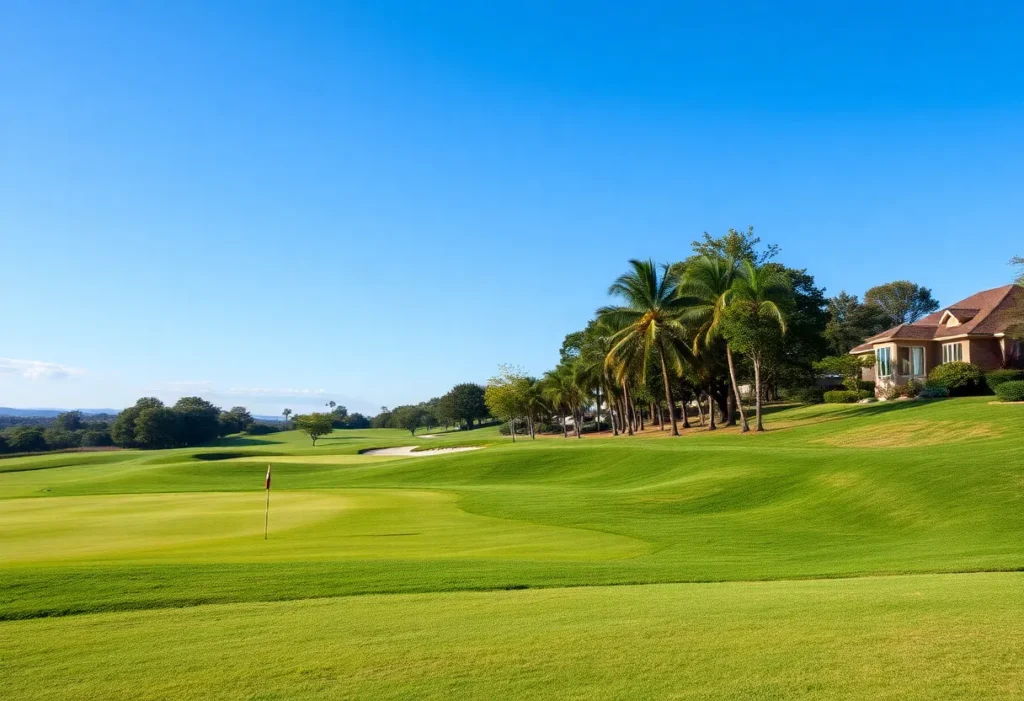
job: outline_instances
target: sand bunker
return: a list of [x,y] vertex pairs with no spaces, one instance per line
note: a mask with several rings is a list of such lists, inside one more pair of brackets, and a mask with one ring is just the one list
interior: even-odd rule
[[471,451],[480,449],[480,446],[472,446],[441,448],[436,448],[425,450],[416,451],[417,446],[405,446],[389,448],[373,449],[362,451],[360,455],[383,456],[413,456],[417,457],[434,455],[438,454]]

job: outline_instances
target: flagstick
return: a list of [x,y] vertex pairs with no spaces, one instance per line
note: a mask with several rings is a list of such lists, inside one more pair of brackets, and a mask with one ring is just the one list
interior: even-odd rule
[[266,498],[265,527],[265,540],[268,540],[269,516],[269,506],[271,482],[271,467],[269,464],[265,481],[265,488],[267,493]]

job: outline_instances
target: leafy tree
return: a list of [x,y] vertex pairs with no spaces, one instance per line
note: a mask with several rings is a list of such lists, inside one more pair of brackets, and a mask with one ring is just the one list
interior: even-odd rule
[[173,409],[180,419],[180,444],[187,446],[201,445],[216,439],[220,434],[220,408],[199,397],[183,397],[176,402]]
[[529,383],[526,377],[519,368],[509,365],[501,365],[497,376],[490,378],[485,389],[485,402],[492,415],[510,424],[510,432],[513,443],[515,441],[516,428],[515,424],[518,418],[527,414],[527,392]]
[[222,412],[219,418],[221,426],[220,431],[220,435],[227,435],[246,431],[254,423],[254,419],[248,410],[244,407],[240,406],[236,406],[226,412]]
[[283,419],[286,427],[289,421],[289,417],[294,413],[290,408],[285,408],[282,412]]
[[108,430],[89,428],[81,432],[81,445],[84,447],[103,447],[113,445],[112,439]]
[[438,409],[442,419],[446,419],[455,423],[464,422],[463,428],[471,429],[474,421],[487,418],[489,414],[485,400],[485,392],[482,386],[472,383],[462,383],[454,387],[443,397],[438,400]]
[[779,246],[772,244],[765,247],[763,251],[757,250],[762,240],[754,234],[754,230],[751,225],[744,233],[731,228],[724,236],[716,238],[704,231],[701,241],[692,242],[692,248],[695,257],[700,257],[730,259],[737,261],[747,260],[756,265],[764,264],[777,256],[779,252]]
[[358,412],[354,412],[346,417],[343,428],[350,429],[365,429],[371,427],[370,419]]
[[44,436],[44,430],[42,426],[18,426],[6,430],[5,435],[9,452],[41,452],[47,450],[47,445]]
[[828,321],[824,330],[823,337],[827,344],[830,352],[837,354],[846,353],[866,339],[890,327],[890,320],[882,308],[876,305],[861,304],[856,295],[851,295],[843,291],[828,301]]
[[62,413],[55,417],[53,425],[59,428],[69,432],[80,430],[83,426],[83,416],[82,412],[76,410]]
[[878,307],[883,313],[887,326],[912,323],[939,308],[939,303],[932,296],[931,290],[909,281],[901,280],[870,288],[865,294],[864,301],[866,305]]
[[560,357],[563,362],[579,357],[587,340],[586,335],[587,331],[583,330],[570,333],[565,336],[560,351]]
[[44,430],[44,438],[48,450],[59,450],[79,447],[81,444],[81,437],[80,432],[72,431],[57,425],[52,425]]
[[9,445],[6,436],[2,433],[0,433],[0,453],[9,452]]
[[295,427],[310,437],[314,447],[318,439],[333,432],[333,418],[330,414],[314,412],[306,415],[297,415],[294,420]]
[[163,402],[153,397],[145,397],[137,400],[136,404],[120,412],[110,428],[111,437],[115,445],[122,447],[138,447],[135,442],[136,426],[136,421],[141,411],[147,408],[159,408],[164,406]]
[[426,422],[426,413],[423,408],[419,406],[406,405],[397,407],[391,412],[392,419],[391,422],[392,427],[407,429],[414,436],[417,429],[423,426]]
[[616,330],[610,339],[612,347],[608,356],[610,363],[626,363],[633,353],[640,358],[639,364],[644,372],[652,360],[660,366],[666,403],[671,417],[672,435],[679,435],[671,389],[670,368],[679,374],[682,366],[679,349],[683,344],[685,333],[681,320],[683,304],[679,297],[675,275],[669,273],[667,266],[663,267],[660,275],[653,261],[634,260],[629,261],[632,270],[619,277],[609,288],[609,293],[623,299],[627,303],[622,306],[607,306],[598,310],[598,317],[611,328]]
[[391,426],[393,413],[386,406],[382,406],[380,412],[370,420],[372,428],[387,428]]
[[786,311],[791,307],[792,293],[788,276],[774,266],[757,266],[749,261],[743,261],[741,273],[738,277],[723,318],[723,332],[730,344],[749,357],[753,365],[755,386],[756,432],[764,431],[762,416],[762,369],[765,357],[773,347],[779,344],[786,331]]
[[770,395],[781,387],[804,387],[814,380],[813,363],[828,354],[828,345],[823,335],[829,318],[824,290],[815,286],[815,279],[804,270],[791,269],[771,263],[766,266],[778,269],[788,279],[792,297],[786,316],[786,332],[780,342],[767,348],[763,360],[763,382],[766,388],[766,395]]
[[135,422],[134,444],[141,448],[158,449],[174,447],[181,444],[181,439],[184,434],[183,426],[184,418],[180,411],[162,406],[149,406],[140,411]]

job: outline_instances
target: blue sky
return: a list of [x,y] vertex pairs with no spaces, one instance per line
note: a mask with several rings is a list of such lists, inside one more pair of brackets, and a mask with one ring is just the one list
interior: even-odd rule
[[0,299],[0,406],[124,406],[142,395],[201,394],[225,406],[243,404],[260,413],[310,409],[332,398],[360,411],[426,399],[461,381],[484,381],[502,361],[539,373],[554,364],[562,335],[584,325],[629,257],[683,258],[699,234],[753,225],[764,240],[780,244],[784,263],[808,269],[832,294],[906,277],[930,287],[944,304],[1010,280],[1009,257],[1023,254],[1024,16],[1012,3],[730,3],[723,9],[680,3],[337,3],[85,3],[0,2]]

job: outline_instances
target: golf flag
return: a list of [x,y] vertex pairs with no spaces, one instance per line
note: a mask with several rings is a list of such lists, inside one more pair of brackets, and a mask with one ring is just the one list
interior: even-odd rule
[[265,541],[268,537],[269,521],[269,505],[271,481],[271,467],[269,464],[265,479],[266,501],[265,524]]

